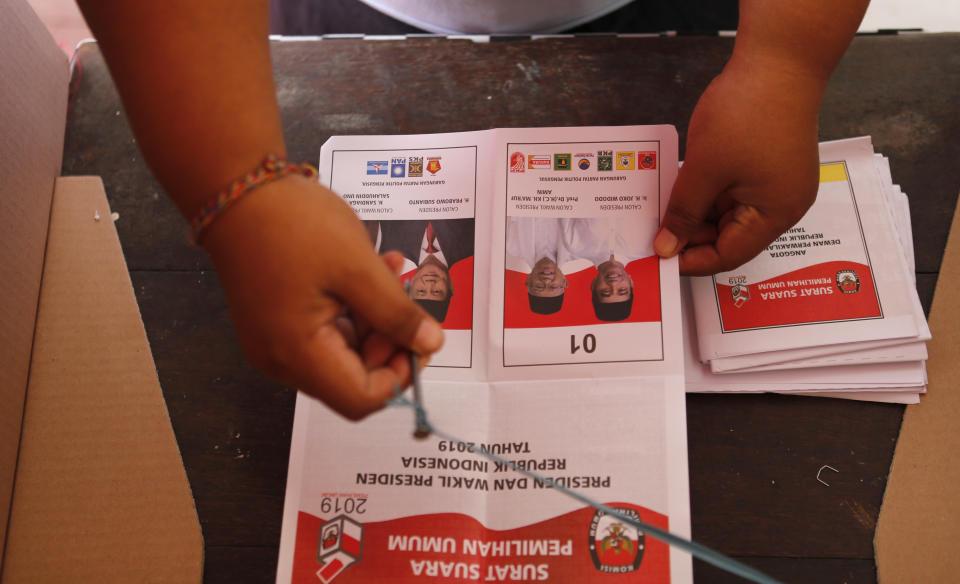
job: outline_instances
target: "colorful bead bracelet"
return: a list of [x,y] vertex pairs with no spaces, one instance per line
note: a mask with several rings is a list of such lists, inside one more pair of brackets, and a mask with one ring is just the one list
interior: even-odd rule
[[318,176],[316,167],[308,163],[290,164],[285,158],[273,154],[266,156],[260,165],[250,172],[231,183],[219,192],[216,197],[203,206],[200,212],[191,222],[190,241],[195,245],[199,245],[206,229],[228,208],[245,194],[264,184],[290,174],[299,174],[308,178],[314,178]]

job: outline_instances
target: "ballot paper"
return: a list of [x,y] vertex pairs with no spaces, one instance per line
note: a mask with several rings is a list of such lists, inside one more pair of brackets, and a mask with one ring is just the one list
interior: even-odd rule
[[677,260],[658,260],[651,245],[677,172],[677,134],[670,126],[511,129],[436,135],[333,137],[322,147],[320,179],[354,208],[378,251],[399,250],[406,259],[401,279],[409,283],[414,299],[440,322],[448,340],[423,373],[423,399],[431,424],[452,438],[413,439],[414,412],[395,405],[353,424],[302,393],[298,395],[291,448],[277,582],[692,582],[691,557],[615,518],[479,454],[490,452],[647,523],[690,536],[683,356]]
[[868,138],[821,143],[820,187],[815,203],[800,221],[764,250],[757,258],[734,270],[692,280],[700,355],[705,360],[792,349],[831,346],[864,341],[920,338],[922,314],[916,315],[910,277],[876,166],[871,142]]
[[906,195],[892,181],[888,159],[874,152],[869,137],[820,144],[821,170],[818,198],[806,215],[755,259],[733,271],[690,280],[683,311],[688,318],[686,333],[686,375],[688,391],[790,392],[887,401],[915,403],[926,386],[926,342],[931,337],[916,290],[909,207]]

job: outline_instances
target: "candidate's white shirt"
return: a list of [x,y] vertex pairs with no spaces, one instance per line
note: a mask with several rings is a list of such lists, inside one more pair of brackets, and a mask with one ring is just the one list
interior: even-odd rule
[[544,34],[562,31],[596,19],[627,4],[633,0],[392,0],[360,0],[366,4],[396,19],[416,27],[439,34]]
[[563,273],[569,273],[567,269],[574,269],[577,265],[578,256],[573,254],[567,244],[567,236],[560,218],[523,217],[507,217],[506,238],[507,269],[529,273],[538,260],[545,258],[553,260]]
[[562,219],[562,229],[566,236],[564,247],[577,257],[589,259],[596,266],[609,260],[611,255],[619,262],[625,265],[631,261],[653,255],[653,234],[656,228],[656,218],[651,218],[648,225],[643,225],[638,217],[615,217],[617,218]]

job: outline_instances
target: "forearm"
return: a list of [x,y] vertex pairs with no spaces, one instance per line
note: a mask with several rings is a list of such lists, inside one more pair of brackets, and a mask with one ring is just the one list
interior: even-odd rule
[[139,0],[77,0],[105,56],[142,151],[155,174],[185,216],[191,217],[222,188],[257,165],[267,153],[285,154],[280,118],[276,101],[268,44],[268,2],[264,0],[165,0],[154,2]]
[[798,0],[787,2],[776,0],[741,0],[739,23],[734,52],[728,67],[756,78],[760,82],[782,85],[784,90],[798,93],[794,97],[816,102],[817,108],[830,75],[843,55],[861,22],[869,0],[849,0],[827,4],[811,0]]

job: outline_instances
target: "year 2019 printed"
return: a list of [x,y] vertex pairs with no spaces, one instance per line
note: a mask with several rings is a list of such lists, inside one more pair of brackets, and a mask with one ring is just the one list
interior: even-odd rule
[[320,503],[320,511],[324,514],[364,514],[366,511],[366,505],[369,498],[364,494],[325,493],[322,497]]

